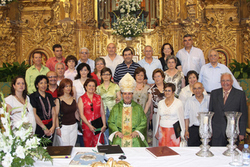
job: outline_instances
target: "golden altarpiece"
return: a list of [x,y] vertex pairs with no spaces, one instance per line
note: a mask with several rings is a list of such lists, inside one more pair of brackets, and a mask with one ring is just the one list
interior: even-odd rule
[[[30,56],[34,51],[38,50],[44,52],[44,62],[48,58],[53,56],[52,46],[57,43],[63,45],[63,56],[74,55],[79,57],[78,50],[82,47],[89,47],[91,59],[107,54],[106,48],[108,43],[114,42],[117,47],[117,53],[121,54],[123,49],[127,46],[133,47],[140,60],[143,56],[143,50],[146,45],[151,45],[154,51],[154,55],[160,57],[162,44],[168,42],[172,44],[176,53],[179,49],[183,48],[183,36],[188,33],[193,35],[194,45],[202,49],[206,58],[208,50],[212,48],[217,49],[220,54],[220,61],[227,65],[231,59],[236,59],[239,61],[244,61],[250,58],[249,51],[250,53],[250,3],[245,0],[154,0],[156,10],[148,15],[156,14],[158,18],[159,24],[153,28],[149,27],[144,34],[140,37],[135,38],[131,41],[125,41],[123,37],[112,35],[112,29],[98,28],[98,18],[97,20],[99,0],[20,0],[5,6],[0,6],[0,64],[7,62],[11,63],[15,61],[22,62],[24,59],[27,63],[31,63]],[[150,3],[150,0],[146,0],[146,3]]]

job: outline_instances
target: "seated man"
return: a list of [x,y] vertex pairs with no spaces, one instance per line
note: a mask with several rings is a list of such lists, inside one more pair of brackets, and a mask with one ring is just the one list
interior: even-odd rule
[[122,93],[123,100],[118,103],[112,108],[108,122],[109,130],[110,134],[109,139],[111,142],[111,144],[118,144],[122,147],[148,147],[146,140],[147,123],[147,119],[145,114],[141,106],[132,100],[133,98],[133,92],[136,86],[136,83],[132,76],[128,73],[120,80],[119,85],[121,89]]

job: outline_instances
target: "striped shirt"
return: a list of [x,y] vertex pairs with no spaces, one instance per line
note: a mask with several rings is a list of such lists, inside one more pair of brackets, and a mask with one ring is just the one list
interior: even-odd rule
[[133,60],[132,63],[129,67],[128,69],[127,65],[126,65],[123,60],[123,63],[122,63],[118,65],[117,66],[115,70],[114,78],[114,82],[119,83],[119,82],[126,73],[128,73],[132,76],[134,76],[134,72],[137,67],[141,67],[140,66],[139,64],[134,62]]

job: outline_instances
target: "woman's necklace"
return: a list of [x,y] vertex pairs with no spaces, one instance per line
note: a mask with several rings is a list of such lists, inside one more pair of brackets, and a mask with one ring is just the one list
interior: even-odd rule
[[25,100],[24,99],[22,100],[16,95],[15,94],[16,99],[22,104],[24,105],[25,104]]
[[142,95],[142,91],[141,91],[144,87],[144,83],[141,87],[140,89],[137,84],[136,88],[140,91],[138,91],[137,95],[138,93],[137,103],[141,102],[140,101],[141,95]]
[[142,84],[142,87],[141,85],[139,89],[138,83],[136,87],[140,92],[144,87],[144,84]]

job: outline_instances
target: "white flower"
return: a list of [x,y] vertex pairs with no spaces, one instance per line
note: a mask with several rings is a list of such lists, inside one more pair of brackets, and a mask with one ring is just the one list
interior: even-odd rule
[[3,161],[2,162],[3,167],[10,167],[13,160],[14,159],[9,152],[7,153],[6,154],[3,158],[5,160]]
[[11,145],[4,145],[2,150],[6,153],[10,153],[11,151]]
[[120,13],[124,13],[125,11],[122,7],[120,10]]
[[25,147],[23,147],[19,145],[18,147],[17,145],[17,148],[15,152],[15,155],[20,158],[23,159],[25,158],[25,154],[24,154],[26,150],[23,148]]
[[27,140],[26,143],[26,149],[35,148],[38,146],[40,139],[36,137],[34,137],[32,138]]

